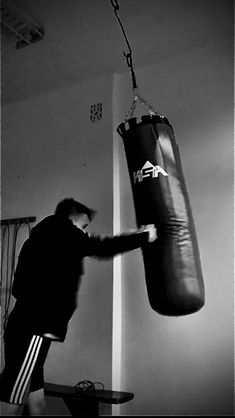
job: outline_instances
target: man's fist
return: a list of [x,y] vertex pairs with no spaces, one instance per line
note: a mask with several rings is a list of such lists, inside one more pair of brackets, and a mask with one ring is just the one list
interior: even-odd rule
[[157,238],[157,232],[156,228],[154,224],[150,224],[146,225],[143,225],[141,226],[139,231],[142,232],[143,232],[147,231],[149,234],[148,238],[148,242],[152,242],[156,240]]

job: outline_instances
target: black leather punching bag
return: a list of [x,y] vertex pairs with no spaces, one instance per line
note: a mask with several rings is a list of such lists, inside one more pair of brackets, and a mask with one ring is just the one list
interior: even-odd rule
[[173,129],[166,117],[156,115],[151,116],[143,116],[138,124],[137,118],[131,118],[126,122],[119,125],[117,130],[123,139],[133,194],[137,225],[156,224],[158,239],[142,249],[145,271],[146,282],[149,301],[152,309],[163,315],[173,316],[186,315],[197,311],[204,305],[205,293],[198,245],[191,207],[183,173],[178,146],[175,140]]

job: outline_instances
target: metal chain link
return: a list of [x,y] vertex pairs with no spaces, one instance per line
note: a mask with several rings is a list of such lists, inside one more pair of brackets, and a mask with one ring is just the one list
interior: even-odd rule
[[151,116],[154,115],[160,115],[158,111],[152,106],[148,104],[144,98],[138,94],[138,98],[142,105],[147,108]]
[[138,86],[137,86],[135,74],[133,66],[132,57],[132,52],[131,47],[126,34],[122,23],[121,20],[118,15],[118,12],[120,8],[117,0],[111,0],[111,3],[114,9],[114,12],[120,26],[126,42],[128,47],[128,53],[123,52],[126,59],[127,65],[130,69],[131,73],[134,96],[134,97],[128,112],[125,117],[124,122],[133,117],[134,112],[136,108],[137,103],[138,99],[139,101],[143,106],[147,108],[150,115],[150,116],[157,115],[161,117],[162,117],[154,107],[148,104],[144,98],[139,95],[138,90]]
[[138,93],[137,89],[134,89],[134,97],[129,110],[125,117],[124,122],[133,117],[135,109],[136,109],[137,101],[138,101],[145,107],[146,107],[150,115],[150,116],[157,115],[161,117],[163,117],[153,106],[149,105],[145,99]]
[[136,94],[135,94],[130,107],[128,112],[125,117],[124,121],[125,123],[128,119],[132,118],[135,110],[138,98]]

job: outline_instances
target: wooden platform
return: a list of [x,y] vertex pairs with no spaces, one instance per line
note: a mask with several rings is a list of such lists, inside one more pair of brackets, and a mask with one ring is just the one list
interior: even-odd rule
[[60,385],[49,383],[45,383],[44,389],[47,396],[57,397],[61,397],[69,410],[72,416],[99,416],[99,403],[116,404],[121,404],[129,401],[134,398],[134,394],[129,392],[123,392],[108,390],[97,390],[90,392],[82,394],[76,391],[75,387],[64,385]]

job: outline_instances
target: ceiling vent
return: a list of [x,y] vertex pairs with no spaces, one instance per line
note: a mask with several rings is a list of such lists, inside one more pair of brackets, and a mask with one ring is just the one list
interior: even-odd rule
[[14,35],[16,39],[16,43],[15,47],[20,48],[42,40],[44,36],[44,31],[43,27],[17,6],[13,2],[9,0],[1,0],[1,23],[3,27],[4,27]]

